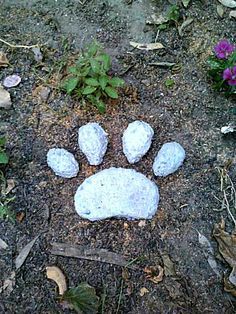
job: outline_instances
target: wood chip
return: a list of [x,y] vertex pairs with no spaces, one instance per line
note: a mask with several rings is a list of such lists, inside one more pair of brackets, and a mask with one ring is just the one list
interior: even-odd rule
[[155,43],[145,44],[134,42],[130,42],[131,43],[129,44],[135,48],[142,50],[146,50],[146,51],[159,49],[163,49],[165,47],[160,43]]
[[0,249],[5,249],[9,246],[8,245],[5,241],[0,238]]
[[60,269],[56,266],[49,266],[47,267],[46,268],[46,272],[47,278],[53,280],[57,285],[59,290],[59,294],[62,295],[63,295],[66,290],[67,292],[67,288],[66,279],[64,275]]
[[17,257],[15,261],[15,266],[17,271],[21,266],[22,266],[30,252],[33,246],[37,239],[38,239],[39,235],[38,235],[23,248]]
[[69,257],[73,257],[83,259],[90,260],[107,263],[113,264],[133,269],[137,269],[138,268],[133,265],[128,265],[129,261],[121,255],[108,251],[105,249],[99,249],[93,248],[95,249],[88,248],[83,246],[67,244],[63,243],[52,243],[52,245],[51,254],[56,255]]
[[7,67],[9,64],[9,62],[6,56],[6,54],[0,51],[0,67]]

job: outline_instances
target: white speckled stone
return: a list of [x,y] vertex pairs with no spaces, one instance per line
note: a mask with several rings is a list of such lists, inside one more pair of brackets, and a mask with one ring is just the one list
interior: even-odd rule
[[177,171],[180,166],[182,165],[185,158],[185,151],[184,149],[179,143],[175,142],[168,142],[170,143],[165,143],[161,148],[154,160],[153,169],[155,175],[158,176],[164,177]]
[[49,167],[54,171],[56,175],[66,178],[70,178],[78,176],[77,175],[79,170],[79,166],[73,155],[69,152],[64,149],[60,148],[53,148],[48,151],[47,156],[47,162]]
[[159,193],[157,185],[142,174],[132,169],[116,168],[112,167],[101,171],[96,174],[89,177],[79,186],[75,195],[75,209],[80,216],[91,221],[106,219],[112,217],[135,219],[150,219],[156,213],[159,201]]
[[78,135],[78,140],[79,146],[82,152],[85,154],[90,165],[98,165],[102,163],[104,155],[105,155],[107,148],[108,143],[107,134],[103,129],[98,123],[89,123],[79,128]]
[[137,162],[146,154],[150,147],[154,133],[152,127],[148,124],[142,121],[135,121],[131,123],[130,123],[127,128],[124,132],[122,139],[123,145],[123,151],[129,162],[130,163],[132,164]]

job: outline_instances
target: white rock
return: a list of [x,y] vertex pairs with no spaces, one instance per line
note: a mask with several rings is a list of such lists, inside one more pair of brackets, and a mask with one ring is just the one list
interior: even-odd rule
[[53,148],[48,151],[47,156],[47,162],[49,167],[54,171],[56,175],[66,178],[70,178],[78,176],[77,175],[79,170],[79,166],[72,153],[69,152],[64,149],[58,148]]
[[89,177],[79,186],[75,195],[75,208],[78,214],[82,217],[93,221],[115,217],[135,219],[151,219],[156,212],[159,200],[159,193],[158,188],[155,183],[151,181],[142,174],[132,169],[116,168],[112,167],[101,171],[96,174]]
[[98,165],[102,163],[104,155],[105,155],[107,148],[108,143],[107,134],[103,129],[98,123],[89,123],[79,128],[78,135],[78,140],[79,146],[81,150],[86,156],[90,165]]
[[11,105],[11,100],[10,93],[7,91],[0,85],[0,108],[9,109],[10,109]]
[[161,148],[154,160],[153,169],[155,175],[158,176],[162,176],[164,177],[172,173],[173,173],[182,165],[185,158],[185,151],[181,145],[179,143],[175,142],[168,142],[170,143],[165,143]]
[[122,139],[123,145],[123,151],[129,162],[130,163],[132,164],[139,161],[147,152],[150,148],[154,132],[151,126],[148,124],[142,121],[135,121],[131,123],[130,123],[127,128],[124,132]]

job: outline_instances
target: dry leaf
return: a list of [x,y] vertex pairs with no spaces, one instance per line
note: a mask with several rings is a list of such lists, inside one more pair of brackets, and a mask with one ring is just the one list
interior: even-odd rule
[[144,287],[140,289],[140,291],[139,295],[142,297],[147,293],[149,293],[149,290],[146,288]]
[[16,217],[17,221],[21,223],[25,217],[25,212],[21,211],[19,212],[17,212]]
[[7,186],[4,192],[4,195],[8,195],[15,187],[15,181],[12,179],[8,179],[6,183],[7,183]]
[[234,292],[236,295],[236,234],[234,233],[230,234],[225,231],[225,223],[223,219],[222,220],[222,221],[214,226],[213,235],[217,241],[219,246],[219,250],[221,254],[225,260],[232,268],[231,272],[227,280],[225,281],[229,280],[229,283],[234,286]]
[[164,274],[164,270],[159,264],[156,268],[156,266],[145,267],[144,270],[144,271],[147,275],[146,278],[156,284],[162,281],[163,279]]
[[46,272],[47,278],[53,280],[57,285],[59,290],[59,294],[62,295],[67,291],[67,286],[65,277],[61,270],[58,267],[54,266],[48,266],[50,267],[46,267]]
[[151,19],[146,21],[146,24],[151,24],[160,25],[164,23],[167,23],[168,22],[168,18],[162,15],[159,15],[159,16],[155,14],[152,14],[151,17]]
[[234,17],[232,18],[236,18],[236,10],[231,10],[233,11],[230,11],[229,16],[230,18]]
[[221,5],[217,5],[217,11],[218,15],[222,18],[224,14],[224,7]]
[[16,275],[14,271],[13,271],[8,279],[4,280],[3,285],[4,286],[0,287],[0,292],[1,294],[4,290],[5,291],[7,295],[11,295],[9,294],[13,291],[15,284],[15,275]]
[[9,64],[9,62],[6,56],[6,54],[4,54],[4,53],[0,51],[0,67],[7,67]]
[[182,25],[178,27],[178,31],[180,36],[183,36],[183,29],[185,28],[193,22],[193,19],[191,18],[187,18],[182,24]]
[[11,106],[11,98],[9,92],[7,91],[0,85],[0,108],[9,109]]
[[37,236],[23,248],[17,257],[15,261],[15,266],[17,271],[21,266],[22,266],[30,252],[33,246],[37,239],[38,239],[39,235]]
[[0,249],[5,249],[9,246],[8,245],[5,241],[0,238]]
[[176,277],[177,275],[175,269],[174,263],[171,260],[168,254],[163,254],[161,255],[163,262],[164,266],[164,270],[165,276],[169,276]]
[[134,42],[130,42],[130,45],[134,47],[135,48],[142,50],[152,50],[161,49],[165,47],[160,43],[155,43],[145,44]]
[[234,8],[236,7],[236,1],[234,0],[218,0],[221,4],[225,6],[225,7]]

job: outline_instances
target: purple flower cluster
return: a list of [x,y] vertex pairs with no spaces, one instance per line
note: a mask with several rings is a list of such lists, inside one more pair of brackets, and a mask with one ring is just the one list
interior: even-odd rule
[[236,86],[236,66],[233,66],[235,67],[225,69],[223,73],[223,79],[227,81],[228,85],[232,86]]
[[[230,43],[228,40],[224,39],[223,38],[214,48],[215,54],[218,59],[223,59],[227,60],[230,55],[236,50],[236,46]],[[232,66],[234,67],[226,68],[223,72],[223,79],[231,86],[236,86],[236,66]]]
[[235,46],[228,41],[224,39],[225,40],[221,40],[214,48],[215,53],[217,58],[220,59],[227,59],[229,55],[231,55],[234,50],[235,50]]

